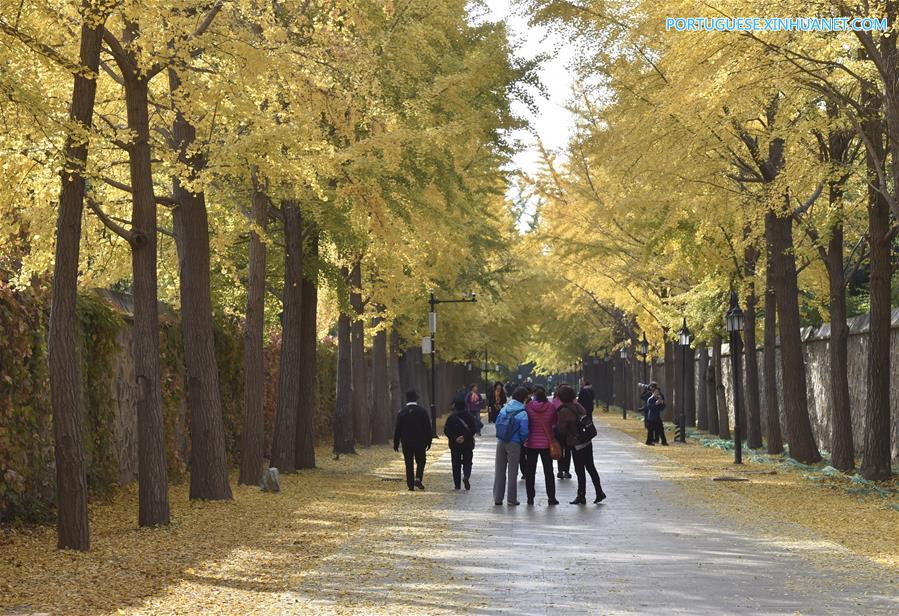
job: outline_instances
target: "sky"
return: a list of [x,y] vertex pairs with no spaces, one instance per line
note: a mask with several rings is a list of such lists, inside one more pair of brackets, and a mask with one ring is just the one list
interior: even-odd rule
[[[533,113],[525,105],[517,103],[514,111],[529,121],[530,131],[517,131],[513,136],[524,143],[525,149],[516,155],[514,161],[515,167],[527,173],[533,173],[539,168],[538,137],[548,149],[559,150],[565,146],[574,128],[574,117],[565,107],[570,98],[573,82],[572,72],[567,68],[575,53],[574,47],[558,36],[543,28],[528,26],[526,15],[521,15],[513,4],[515,0],[482,0],[487,7],[488,13],[485,18],[491,21],[506,21],[512,42],[518,46],[517,54],[526,58],[532,58],[542,53],[549,56],[537,73],[546,90],[546,97],[534,91],[537,108]],[[521,224],[526,225],[529,220],[522,220]]]

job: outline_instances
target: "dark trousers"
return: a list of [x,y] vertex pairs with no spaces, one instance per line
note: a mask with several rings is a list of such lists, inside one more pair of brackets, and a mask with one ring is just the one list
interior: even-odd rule
[[559,441],[562,449],[562,457],[557,461],[558,465],[558,473],[570,473],[572,453],[572,449],[565,444],[564,445],[564,438]]
[[525,476],[527,497],[530,502],[535,498],[535,487],[536,473],[538,457],[541,459],[543,468],[547,496],[549,500],[555,500],[555,487],[552,462],[549,449],[538,449],[524,448],[525,466]]
[[471,474],[473,454],[473,449],[465,448],[451,448],[451,460],[453,481],[456,488],[460,487],[462,478],[468,479]]
[[660,442],[664,445],[667,445],[663,422],[661,418],[657,419],[653,422],[654,435],[653,442]]
[[[403,444],[402,449],[405,462],[407,487],[414,488],[414,479],[421,481],[423,478],[423,474],[426,461],[426,447],[413,447]],[[415,468],[413,473],[413,464],[414,462]]]
[[585,497],[586,493],[586,473],[590,474],[597,496],[603,493],[599,475],[594,463],[592,443],[588,443],[582,450],[574,449],[572,454],[577,480],[577,493],[579,497]]

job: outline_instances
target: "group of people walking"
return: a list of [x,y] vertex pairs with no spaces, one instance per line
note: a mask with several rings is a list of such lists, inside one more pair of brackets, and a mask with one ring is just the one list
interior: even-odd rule
[[[586,476],[590,476],[595,492],[594,504],[606,499],[593,458],[592,438],[597,434],[592,419],[594,397],[590,383],[585,381],[578,394],[566,383],[560,384],[551,400],[544,386],[523,385],[514,389],[509,397],[502,383],[496,383],[488,398],[488,419],[496,424],[496,451],[493,493],[495,505],[519,506],[517,486],[519,469],[525,482],[527,504],[533,505],[536,495],[537,465],[542,466],[548,505],[557,505],[555,479],[571,479],[570,465],[573,460],[577,479],[577,496],[570,504],[586,505]],[[443,431],[450,449],[454,488],[469,490],[475,441],[483,425],[479,417],[483,404],[474,384],[469,390],[460,392],[453,400],[453,412],[446,420]],[[393,449],[398,451],[401,444],[405,460],[407,488],[424,490],[423,477],[426,455],[432,441],[432,426],[427,411],[417,403],[418,397],[414,390],[406,393],[407,403],[397,417]],[[554,474],[553,461],[558,462],[558,471]]]

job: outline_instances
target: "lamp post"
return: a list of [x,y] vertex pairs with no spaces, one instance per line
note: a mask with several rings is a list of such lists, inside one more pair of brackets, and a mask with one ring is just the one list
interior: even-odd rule
[[732,290],[730,296],[730,307],[726,315],[726,324],[729,335],[735,409],[734,430],[734,464],[742,464],[741,415],[741,393],[740,380],[742,376],[741,360],[742,346],[741,332],[743,328],[743,313],[739,306],[736,292]]
[[622,360],[622,381],[623,385],[622,408],[622,413],[623,419],[627,420],[627,398],[628,400],[627,391],[627,381],[626,376],[627,360],[628,356],[626,347],[622,346],[620,350],[620,357]]
[[429,303],[430,307],[429,316],[429,324],[431,343],[430,347],[431,365],[431,382],[430,409],[432,428],[432,437],[437,437],[436,426],[437,411],[436,398],[436,326],[437,322],[436,311],[436,305],[443,303],[467,303],[476,302],[476,296],[474,292],[463,295],[463,299],[442,300],[435,298],[434,292],[430,294]]
[[681,384],[681,390],[677,400],[678,414],[678,426],[679,430],[675,438],[684,444],[686,441],[686,415],[685,417],[687,394],[687,378],[686,374],[687,358],[691,340],[691,333],[688,328],[685,317],[684,318],[682,328],[679,333],[679,340],[682,351]]
[[642,336],[642,340],[640,346],[640,355],[642,356],[643,368],[643,382],[644,384],[648,383],[647,356],[648,356],[648,342],[646,338],[645,331]]

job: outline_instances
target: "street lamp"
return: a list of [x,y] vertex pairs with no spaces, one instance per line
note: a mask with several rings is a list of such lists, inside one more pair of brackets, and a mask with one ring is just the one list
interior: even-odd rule
[[684,444],[686,441],[686,420],[685,415],[687,396],[687,378],[686,374],[687,358],[691,340],[691,333],[688,328],[685,317],[684,316],[682,328],[679,333],[679,340],[682,351],[681,386],[681,393],[677,400],[678,416],[678,425],[679,431],[675,438]]
[[437,409],[436,402],[436,328],[437,324],[436,305],[442,303],[469,303],[476,302],[476,294],[472,292],[463,295],[462,299],[442,300],[435,298],[434,292],[430,294],[429,303],[430,306],[429,317],[431,369],[431,392],[430,409],[432,428],[432,437],[436,438],[437,434],[436,427]]
[[730,307],[726,315],[726,326],[730,336],[730,351],[731,357],[735,411],[734,440],[735,464],[742,464],[741,422],[740,418],[741,400],[741,389],[739,380],[743,374],[740,362],[742,350],[742,341],[740,333],[743,329],[743,313],[739,306],[736,292],[732,290],[730,296]]
[[627,360],[628,356],[626,347],[623,346],[620,350],[620,357],[622,360],[622,380],[623,386],[622,411],[623,419],[627,420],[627,398],[628,400],[627,391],[627,381],[626,376]]
[[648,342],[646,338],[645,332],[643,332],[642,339],[640,346],[640,355],[642,356],[643,366],[643,383],[648,384],[647,358],[648,354]]

